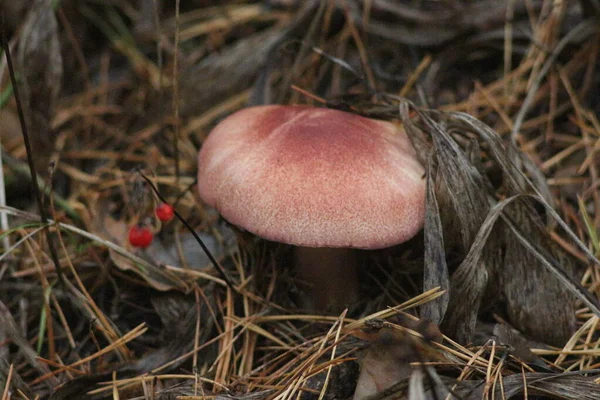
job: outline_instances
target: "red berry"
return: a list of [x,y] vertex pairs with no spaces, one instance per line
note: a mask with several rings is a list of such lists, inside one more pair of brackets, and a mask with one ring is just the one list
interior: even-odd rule
[[161,203],[156,209],[155,211],[157,216],[161,221],[166,222],[172,219],[174,215],[174,211],[173,207],[165,203]]
[[148,228],[136,225],[130,229],[129,234],[129,241],[132,246],[137,247],[144,248],[148,247],[151,243],[153,239],[153,234]]

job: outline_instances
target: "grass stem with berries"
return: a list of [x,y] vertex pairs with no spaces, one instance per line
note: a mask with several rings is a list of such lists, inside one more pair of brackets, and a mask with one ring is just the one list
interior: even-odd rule
[[[217,270],[223,279],[227,284],[234,292],[239,292],[236,288],[231,279],[223,268],[213,256],[208,248],[199,236],[195,231],[179,213],[173,208],[173,213],[182,223],[189,231],[200,245],[213,265]],[[145,176],[141,171],[137,171],[140,175],[147,183],[151,188],[156,195],[163,203],[168,204],[166,200],[162,196],[156,187],[147,176]]]

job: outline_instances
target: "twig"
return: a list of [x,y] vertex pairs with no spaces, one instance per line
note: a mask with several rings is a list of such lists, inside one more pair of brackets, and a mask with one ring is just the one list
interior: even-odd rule
[[156,30],[157,36],[156,50],[157,54],[157,61],[159,72],[159,92],[158,105],[159,109],[162,109],[163,99],[163,59],[162,45],[163,41],[162,31],[160,23],[159,10],[159,0],[153,0],[153,6],[154,22]]
[[191,190],[192,187],[197,184],[197,182],[198,178],[196,176],[195,179],[176,197],[172,204],[173,207],[176,207],[186,193]]
[[178,72],[179,65],[178,61],[179,55],[179,48],[180,26],[179,20],[180,16],[180,0],[176,0],[176,7],[175,11],[176,15],[176,19],[175,23],[176,25],[174,49],[173,83],[173,100],[174,122],[173,145],[175,169],[176,183],[179,183],[180,171],[179,149],[178,149],[180,129],[179,128],[180,124],[179,117],[179,76]]
[[515,0],[509,0],[506,9],[506,19],[504,35],[504,79],[508,82],[504,87],[504,96],[507,97],[513,94],[513,81],[507,78],[507,76],[510,72],[512,67],[513,43],[513,20],[514,16]]
[[[0,206],[6,206],[6,193],[3,164],[3,153],[1,145],[0,145]],[[7,232],[9,230],[8,217],[7,213],[1,211],[0,216],[0,228],[3,232]],[[2,240],[4,252],[5,251],[10,248],[10,239],[9,235],[5,235]],[[2,119],[0,113],[0,127],[2,126]],[[2,133],[0,128],[0,144],[1,144],[1,139]]]
[[[34,166],[33,155],[20,96],[17,84],[16,77],[7,37],[4,19],[4,13],[0,13],[0,18],[2,45],[4,49],[11,82],[16,103],[25,146],[26,150],[29,167],[32,178],[32,188],[37,201],[40,214],[41,224],[45,224],[48,219],[46,211],[43,205],[42,195],[38,183],[37,173]],[[65,286],[64,278],[55,246],[49,227],[48,225],[44,230],[45,232],[51,257],[55,267],[61,285]]]
[[295,85],[291,85],[291,89],[296,91],[305,96],[315,101],[319,102],[326,105],[327,101],[323,98],[318,96],[310,92]]

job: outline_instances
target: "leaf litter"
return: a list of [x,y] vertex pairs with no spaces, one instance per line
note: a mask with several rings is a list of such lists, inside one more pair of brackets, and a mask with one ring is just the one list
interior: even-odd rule
[[[181,9],[183,43],[174,47],[174,5],[161,5],[159,35],[131,35],[128,30],[145,24],[152,1],[110,6],[87,2],[78,9],[66,2],[52,12],[49,3],[39,0],[11,21],[13,40],[23,66],[27,54],[35,54],[35,68],[20,71],[44,76],[39,86],[23,85],[24,98],[49,101],[27,104],[35,133],[48,132],[49,146],[37,159],[42,165],[52,152],[63,184],[55,187],[54,219],[48,222],[60,244],[61,264],[68,266],[66,287],[47,284],[56,280],[54,265],[46,254],[38,218],[26,202],[21,209],[2,205],[12,227],[6,233],[16,245],[2,258],[1,301],[3,320],[0,375],[14,397],[63,399],[236,398],[241,399],[344,398],[476,399],[487,398],[597,399],[599,288],[597,230],[600,223],[598,144],[600,135],[597,60],[599,49],[595,2],[472,2],[310,1],[228,2]],[[340,316],[318,315],[297,309],[302,293],[288,264],[289,249],[229,227],[199,201],[193,189],[197,148],[217,121],[242,106],[275,102],[324,105],[379,118],[402,121],[427,172],[427,212],[423,235],[395,248],[361,254],[368,266],[362,274],[364,301]],[[190,224],[236,284],[230,289],[180,223],[159,224],[151,214],[157,200],[143,183],[130,190],[131,171],[141,163],[161,192]],[[147,221],[157,235],[150,248],[143,251],[130,247],[125,236],[132,223]],[[22,176],[24,149],[11,140],[7,177]],[[173,57],[180,57],[179,96],[170,100]],[[368,370],[391,385],[357,394],[354,389],[368,386]],[[11,179],[8,193],[22,193],[23,181]],[[37,26],[30,21],[57,16],[60,22]],[[172,121],[171,100],[179,104],[179,121]],[[72,78],[68,88],[60,85],[60,74]],[[175,153],[183,176],[175,176]],[[84,54],[85,69],[74,54]],[[15,114],[14,102],[2,106]],[[39,354],[30,343],[43,343]],[[178,131],[177,152],[171,148]]]

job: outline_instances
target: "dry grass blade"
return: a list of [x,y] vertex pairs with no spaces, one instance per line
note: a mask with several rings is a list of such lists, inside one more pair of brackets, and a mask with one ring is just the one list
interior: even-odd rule
[[[442,224],[439,213],[439,208],[434,188],[435,170],[431,171],[435,166],[431,156],[428,161],[427,178],[427,189],[426,212],[424,227],[425,243],[425,251],[423,289],[426,291],[431,288],[438,287],[447,292],[450,286],[448,270],[445,256],[443,232]],[[450,295],[446,293],[437,299],[423,305],[420,310],[422,318],[426,319],[438,324],[442,321],[447,309]]]

